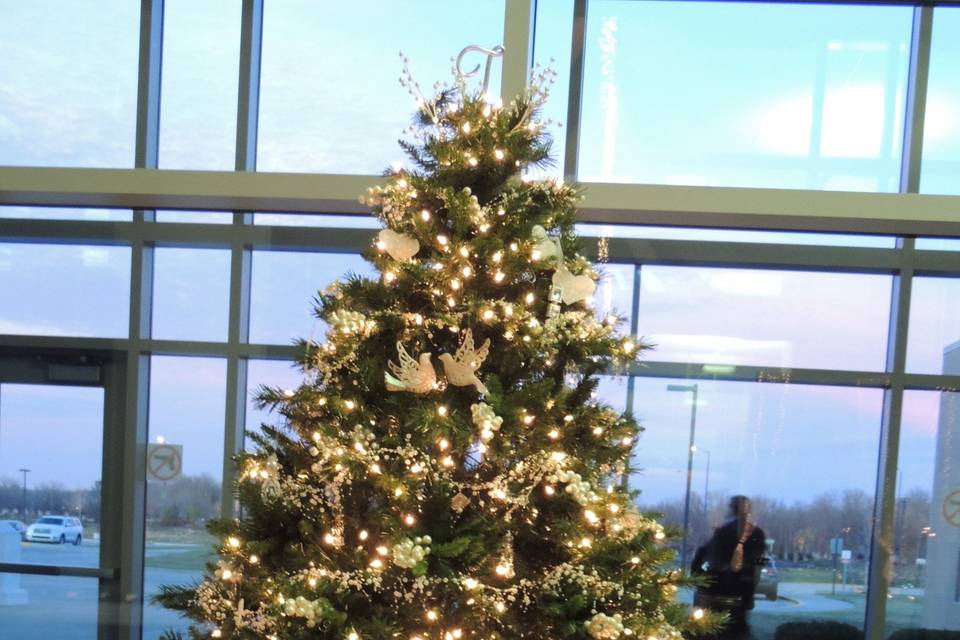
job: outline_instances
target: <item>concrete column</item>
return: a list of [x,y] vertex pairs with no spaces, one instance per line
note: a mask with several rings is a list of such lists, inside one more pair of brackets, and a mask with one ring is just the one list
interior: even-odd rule
[[[931,525],[932,535],[928,539],[926,570],[926,587],[923,624],[925,628],[960,630],[960,393],[943,392],[941,398],[931,509]],[[945,348],[943,372],[949,374],[960,374],[960,341]]]

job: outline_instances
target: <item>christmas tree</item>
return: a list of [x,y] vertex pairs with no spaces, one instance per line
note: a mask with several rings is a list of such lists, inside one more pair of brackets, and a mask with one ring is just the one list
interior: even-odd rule
[[424,99],[406,68],[402,81],[420,102],[410,137],[402,141],[411,169],[396,168],[364,198],[384,225],[366,256],[381,274],[378,279],[350,276],[326,289],[316,300],[316,312],[330,327],[323,345],[302,341],[304,382],[296,390],[261,389],[259,401],[284,415],[286,423],[252,435],[258,450],[239,456],[241,519],[213,523],[221,559],[197,586],[165,588],[158,601],[195,619],[192,638],[387,640],[615,638],[668,639],[714,626],[710,618],[674,601],[683,577],[668,565],[674,557],[662,525],[638,511],[624,481],[639,428],[630,414],[621,414],[594,400],[599,375],[625,369],[645,347],[617,331],[617,316],[598,320],[588,303],[599,275],[581,253],[574,229],[577,188],[558,182],[521,180],[523,170],[550,163],[550,137],[539,117],[553,73],[535,70],[527,91],[505,106],[467,88],[464,78]]

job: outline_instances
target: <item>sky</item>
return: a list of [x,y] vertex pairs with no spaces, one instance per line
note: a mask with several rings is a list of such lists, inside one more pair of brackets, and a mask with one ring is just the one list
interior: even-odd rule
[[[583,180],[889,191],[895,188],[911,10],[901,7],[814,7],[599,1],[590,4],[580,165]],[[397,83],[403,50],[426,93],[435,79],[447,80],[451,57],[469,41],[489,46],[501,42],[503,3],[357,1],[346,4],[286,0],[266,3],[258,159],[260,171],[377,173],[402,155],[395,143],[409,121],[413,99]],[[641,271],[639,309],[623,308],[633,293],[633,267],[607,264],[608,283],[597,294],[597,307],[638,316],[639,333],[658,345],[649,358],[664,361],[872,370],[883,367],[891,278],[877,275],[648,266]],[[69,3],[0,1],[0,165],[129,167],[133,165],[138,3],[121,0]],[[706,481],[705,451],[711,451],[711,490],[774,495],[792,501],[843,488],[873,489],[882,397],[876,390],[708,381],[700,383],[694,486]],[[232,169],[240,11],[238,0],[166,2],[159,166],[180,169]],[[127,332],[130,253],[128,247],[0,244],[0,333],[116,337]],[[17,477],[17,467],[33,467],[32,481],[87,487],[99,477],[101,393],[89,389],[0,387],[0,477]],[[151,378],[150,437],[183,444],[185,473],[221,476],[226,366],[222,359],[154,357]],[[344,271],[370,268],[356,256],[254,251],[250,330],[253,342],[288,344],[296,337],[322,337],[323,326],[309,314],[309,298]],[[226,338],[229,254],[225,249],[157,249],[153,327],[155,337],[220,341]],[[960,155],[960,9],[937,9],[922,189],[957,194],[955,171]],[[667,380],[638,379],[633,409],[647,428],[637,449],[635,483],[651,501],[682,497],[690,407],[684,394],[666,391]],[[916,279],[907,365],[910,372],[938,373],[944,346],[960,338],[960,280]],[[935,392],[908,392],[902,455],[904,485],[930,488],[939,399]],[[565,120],[572,1],[544,0],[537,18],[537,61],[554,60],[560,75],[546,117]],[[890,247],[893,238],[789,234],[685,231],[683,238]],[[294,386],[299,378],[285,363],[253,361],[248,383]],[[160,212],[158,221],[231,221],[227,213]],[[610,236],[677,237],[675,229],[592,228]],[[604,383],[602,397],[624,408],[626,385],[612,378]],[[17,217],[71,216],[79,212],[7,208],[0,215]],[[129,220],[129,212],[84,210],[85,219]],[[257,214],[257,224],[290,224],[282,214]],[[960,249],[960,242],[920,241],[931,249]],[[272,419],[250,407],[248,426]],[[554,124],[560,154],[566,130]],[[816,460],[823,473],[809,474],[808,460]],[[51,444],[39,455],[37,437]]]

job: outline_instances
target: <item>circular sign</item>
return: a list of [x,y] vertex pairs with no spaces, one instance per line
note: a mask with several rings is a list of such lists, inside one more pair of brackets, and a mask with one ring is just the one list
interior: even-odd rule
[[942,513],[946,522],[952,526],[960,528],[960,489],[952,492],[945,497],[942,507]]
[[158,480],[165,481],[173,479],[179,475],[181,468],[181,455],[177,448],[168,445],[152,446],[147,462],[148,471],[150,475]]

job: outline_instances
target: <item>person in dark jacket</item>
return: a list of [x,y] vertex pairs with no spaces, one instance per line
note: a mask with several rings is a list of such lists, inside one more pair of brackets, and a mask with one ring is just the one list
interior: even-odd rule
[[694,556],[691,574],[706,577],[707,584],[696,591],[695,604],[715,611],[727,613],[730,620],[721,637],[729,640],[748,638],[747,612],[754,607],[754,597],[761,568],[764,562],[765,534],[751,519],[751,506],[748,497],[738,495],[730,499],[730,516],[727,522],[715,529],[712,537],[706,544],[698,548]]

